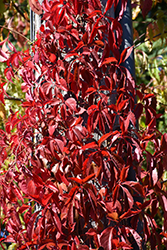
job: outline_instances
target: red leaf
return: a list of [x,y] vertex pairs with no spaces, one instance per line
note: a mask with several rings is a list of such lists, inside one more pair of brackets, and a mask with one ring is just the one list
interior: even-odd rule
[[83,179],[82,183],[84,184],[92,179],[95,175],[95,173],[93,173],[91,174],[85,178]]
[[118,105],[118,110],[121,111],[126,108],[129,103],[129,99],[128,99],[121,101]]
[[71,110],[76,111],[76,107],[77,103],[75,99],[73,98],[68,98],[65,102],[65,103]]
[[62,231],[62,225],[59,217],[55,208],[53,206],[52,208],[52,212],[51,210],[53,220],[54,222],[54,224],[57,229],[61,235],[65,235],[64,234]]
[[157,184],[158,178],[158,173],[156,168],[152,170],[152,176],[153,186],[155,186],[156,182]]
[[64,142],[63,141],[59,139],[55,139],[55,141],[57,145],[57,151],[58,149],[60,153],[63,153],[64,151]]
[[129,166],[125,167],[123,167],[120,174],[120,178],[121,182],[125,181],[127,177],[129,169]]
[[70,58],[68,57],[78,56],[78,53],[75,52],[67,54],[64,58],[65,59]]
[[161,141],[161,145],[160,150],[162,151],[167,150],[167,134],[166,132],[163,136],[162,134]]
[[22,103],[22,107],[32,107],[33,105],[33,103],[31,102],[25,101],[27,102]]
[[98,90],[93,87],[91,87],[86,90],[87,95],[89,95],[97,91]]
[[126,181],[121,184],[129,186],[133,189],[135,189],[133,190],[144,197],[145,195],[144,189],[141,184],[135,181]]
[[29,221],[27,225],[27,235],[30,241],[32,240],[34,231],[35,223],[37,217],[40,212],[41,211],[38,211],[36,212],[31,216]]
[[62,105],[61,108],[60,112],[61,110],[61,116],[63,120],[65,120],[67,115],[66,108],[66,106],[64,105]]
[[132,247],[126,243],[124,242],[119,242],[118,245],[118,249],[120,248],[123,249],[127,249],[125,250],[129,249],[133,249],[133,247]]
[[142,14],[144,18],[145,18],[149,11],[151,10],[152,6],[152,0],[145,0],[143,3],[142,10]]
[[116,130],[117,131],[112,132],[111,145],[115,142],[120,135],[120,132]]
[[167,233],[163,232],[161,232],[160,235],[163,235],[166,239],[167,237]]
[[61,78],[59,80],[60,85],[59,88],[65,91],[68,91],[67,83],[66,83],[65,79]]
[[152,118],[152,119],[148,125],[148,130],[151,130],[156,128],[156,118]]
[[[0,92],[0,100],[5,106],[4,93],[3,92]],[[1,89],[1,91],[2,91],[2,90]]]
[[19,200],[23,201],[21,202],[24,203],[24,200],[22,194],[21,194],[19,189],[18,189],[16,185],[12,184],[14,185],[11,184],[11,189],[14,190],[14,194],[18,199]]
[[55,62],[57,58],[55,54],[51,53],[50,52],[49,59],[53,64]]
[[162,194],[163,207],[164,211],[167,212],[167,198],[163,195]]
[[151,204],[152,200],[151,199],[144,202],[145,203],[136,202],[136,203],[141,210],[143,210]]
[[46,186],[50,189],[55,192],[58,192],[58,188],[54,185],[52,181],[47,181]]
[[84,45],[83,41],[80,41],[75,49],[70,52],[72,52],[76,51],[83,47]]
[[89,42],[87,43],[92,43],[93,40],[97,33],[98,29],[97,29],[99,21],[100,21],[102,17],[99,17],[94,25],[91,33],[89,38]]
[[134,203],[134,200],[131,194],[128,189],[122,186],[121,186],[123,190],[123,191],[126,195],[127,197],[127,201],[129,205],[129,208],[132,208]]
[[105,11],[104,12],[104,16],[108,10],[112,7],[114,1],[112,0],[108,0],[106,4]]
[[142,238],[134,229],[130,228],[125,228],[129,230],[136,242],[140,250],[141,248],[142,250],[142,242],[143,242]]
[[104,43],[100,40],[96,40],[95,43],[97,45],[101,47],[104,47]]
[[71,177],[69,177],[68,180],[74,181],[79,184],[82,184],[82,179]]
[[78,250],[89,250],[89,247],[86,245],[79,245],[79,246]]
[[35,194],[36,192],[36,186],[33,180],[28,180],[27,187],[28,192],[30,196]]
[[73,202],[71,202],[68,207],[68,213],[67,214],[68,218],[68,222],[71,227],[74,225],[74,215],[73,206]]
[[38,71],[33,62],[32,61],[28,61],[27,64],[27,66],[38,72]]
[[8,58],[8,54],[6,53],[0,48],[0,62],[3,62],[7,61]]
[[134,113],[131,112],[131,110],[128,114],[128,115],[125,121],[124,120],[125,133],[127,131],[130,123],[130,120],[135,128],[136,119]]
[[97,231],[95,229],[91,228],[85,233],[88,235],[92,236],[96,236],[97,235]]
[[[121,3],[121,8],[119,12],[119,15],[117,20],[120,21],[122,19],[124,12],[126,9],[127,4],[127,0],[122,0]],[[115,5],[114,3],[114,7],[117,7]],[[118,0],[118,2],[119,2],[119,1]]]
[[112,248],[112,244],[113,232],[114,228],[113,227],[109,227],[105,229],[101,234],[100,238],[101,246],[106,250],[111,250]]
[[106,57],[102,63],[100,61],[99,67],[100,67],[105,64],[114,63],[118,63],[117,59],[114,57],[108,57],[107,59]]
[[73,197],[76,192],[79,188],[78,186],[75,186],[70,190],[69,195],[71,197]]
[[[78,191],[79,187],[78,186],[74,186],[70,191],[69,194],[70,198],[66,201],[65,205],[68,205],[73,199],[76,192]],[[73,178],[68,178],[71,179]],[[74,179],[76,179],[75,177]]]
[[110,137],[112,133],[113,132],[110,132],[106,134],[101,137],[98,141],[98,142],[99,148],[103,142],[104,141]]
[[90,149],[94,148],[98,148],[98,145],[94,142],[90,142],[92,143],[88,143],[82,147],[83,152],[85,149],[89,149],[90,147]]
[[132,211],[130,208],[128,211],[123,214],[119,217],[120,219],[120,220],[129,218],[136,215],[137,213],[138,215],[141,211],[142,210]]
[[56,125],[51,125],[53,126],[49,126],[48,132],[49,130],[49,134],[51,137],[54,133],[56,128]]
[[126,48],[122,51],[120,58],[119,65],[125,61],[130,55],[132,51],[134,46]]
[[120,185],[117,185],[114,190],[113,193],[112,198],[113,196],[113,203],[114,205],[118,197],[119,193]]
[[26,211],[27,209],[31,208],[31,206],[23,204],[20,208],[19,207],[18,213],[22,213]]
[[49,0],[45,0],[43,1],[42,2],[42,6],[45,12],[48,12],[49,11],[51,6],[48,1]]
[[[94,211],[95,214],[96,212],[95,206],[96,208],[97,206],[97,201],[95,196],[92,190],[88,188],[88,190],[86,190],[91,204],[92,208]],[[96,214],[95,215],[96,217]]]
[[155,138],[155,134],[150,134],[152,135],[145,136],[143,140],[143,142],[148,141],[149,139],[149,141],[154,138]]
[[140,103],[138,103],[135,108],[134,112],[136,119],[137,121],[141,115],[143,111],[143,105]]
[[29,4],[32,11],[39,15],[43,14],[42,13],[42,9],[41,6],[38,1],[39,0],[29,0]]
[[45,248],[50,249],[52,249],[52,247],[56,247],[56,246],[55,242],[51,239],[46,239],[42,240],[42,241],[40,245],[43,245],[39,247],[38,250],[41,250]]
[[156,96],[153,94],[148,94],[144,96],[143,100],[146,100],[150,98],[154,98]]
[[130,111],[128,114],[128,118],[132,123],[135,128],[136,123],[136,119],[134,113]]
[[140,100],[144,99],[143,98],[143,94],[138,90],[136,90],[136,93]]
[[58,17],[56,21],[56,24],[60,26],[60,24],[63,20],[66,14],[66,9],[62,7],[61,7],[59,11],[59,13]]
[[43,206],[46,206],[48,203],[53,194],[54,193],[50,193],[43,195],[41,202]]

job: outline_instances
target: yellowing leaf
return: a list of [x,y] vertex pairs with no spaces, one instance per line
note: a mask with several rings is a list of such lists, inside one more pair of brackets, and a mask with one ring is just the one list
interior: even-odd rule
[[17,244],[16,243],[12,243],[8,248],[8,250],[16,250],[17,248]]
[[111,212],[113,213],[108,213],[107,216],[108,217],[114,220],[118,220],[118,213],[116,212]]
[[0,116],[4,121],[6,118],[6,111],[3,104],[1,102],[0,105]]

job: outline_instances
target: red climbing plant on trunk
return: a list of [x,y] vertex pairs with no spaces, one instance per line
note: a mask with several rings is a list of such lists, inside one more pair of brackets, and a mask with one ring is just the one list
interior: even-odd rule
[[[122,1],[122,7],[119,16],[115,19],[108,16],[107,12],[114,3],[115,10],[119,1],[108,1],[103,12],[100,0],[86,0],[82,1],[70,0],[44,0],[41,7],[35,1],[31,1],[34,11],[43,12],[43,19],[46,25],[42,25],[35,41],[27,51],[17,51],[12,44],[7,42],[11,52],[9,56],[0,50],[1,56],[7,65],[5,70],[6,82],[1,82],[0,97],[4,105],[5,83],[10,82],[18,74],[22,80],[22,89],[26,94],[26,100],[22,104],[25,110],[25,114],[21,116],[18,112],[10,114],[4,130],[0,130],[0,162],[1,166],[0,187],[1,198],[0,203],[8,236],[0,240],[1,247],[4,241],[16,243],[17,249],[65,249],[69,250],[86,249],[133,249],[134,242],[141,249],[146,242],[150,242],[151,250],[166,243],[167,217],[167,195],[162,178],[167,165],[167,134],[161,134],[156,128],[156,120],[158,116],[152,104],[155,100],[155,96],[146,92],[138,87],[127,69],[121,66],[132,52],[133,48],[127,48],[120,54],[120,48],[122,41],[122,28],[118,20],[122,17],[122,13],[126,7],[126,1]],[[164,214],[164,221],[161,229],[156,223],[155,215],[160,212]],[[144,115],[147,129],[139,129],[137,122]],[[128,172],[133,168],[136,174],[134,182],[128,179]],[[141,222],[143,230],[139,231],[136,226]],[[150,143],[154,149],[154,153],[149,152]]]

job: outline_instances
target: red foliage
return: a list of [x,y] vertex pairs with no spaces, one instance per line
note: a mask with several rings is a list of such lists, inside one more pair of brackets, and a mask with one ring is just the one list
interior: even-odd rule
[[[19,69],[19,73],[23,80],[22,88],[26,95],[26,100],[23,104],[26,115],[22,116],[17,113],[11,113],[7,123],[5,131],[0,130],[0,163],[2,167],[7,158],[10,162],[7,171],[1,171],[0,181],[1,205],[8,234],[6,241],[17,243],[17,249],[65,249],[69,250],[84,249],[97,249],[101,246],[104,250],[117,249],[133,249],[132,244],[136,242],[139,248],[146,242],[150,241],[151,249],[155,249],[157,245],[161,246],[163,237],[166,237],[167,222],[165,218],[163,228],[158,228],[154,218],[160,207],[167,218],[167,204],[166,191],[163,187],[162,177],[167,165],[167,134],[161,135],[156,128],[157,113],[150,105],[154,95],[148,94],[136,89],[135,82],[128,71],[121,65],[132,52],[132,48],[125,49],[120,55],[120,50],[122,29],[118,21],[109,17],[105,14],[114,2],[116,8],[118,1],[108,1],[103,14],[100,0],[79,1],[73,0],[58,0],[50,1],[44,0],[40,9],[36,1],[31,1],[35,8],[44,12],[45,27],[42,26],[31,49],[24,52],[18,52],[13,49],[10,57],[5,59],[8,66],[5,71],[8,81],[12,81],[14,71]],[[146,130],[139,130],[136,122],[142,115],[146,116]],[[147,146],[150,141],[154,146],[154,154],[150,153]],[[135,180],[129,180],[129,172],[135,171]],[[136,230],[139,222],[143,231]],[[123,1],[121,11],[127,6]],[[138,103],[134,100],[139,97]]]

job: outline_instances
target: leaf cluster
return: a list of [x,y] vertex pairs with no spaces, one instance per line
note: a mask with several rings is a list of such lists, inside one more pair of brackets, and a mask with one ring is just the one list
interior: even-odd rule
[[[148,241],[153,250],[157,247],[161,248],[162,244],[166,244],[167,216],[166,201],[167,203],[166,187],[162,180],[163,174],[166,169],[167,155],[167,134],[160,133],[156,127],[156,121],[159,117],[154,107],[155,95],[144,91],[142,87],[137,87],[135,81],[126,68],[122,65],[132,52],[133,48],[126,48],[120,54],[120,48],[122,41],[122,28],[119,22],[127,3],[122,0],[121,11],[118,17],[112,18],[106,14],[112,5],[116,8],[118,3],[114,1],[108,0],[103,12],[100,0],[79,1],[71,0],[58,0],[50,1],[44,0],[41,7],[45,24],[41,26],[37,39],[32,45],[31,50],[19,51],[8,41],[8,45],[12,51],[9,57],[2,53],[7,66],[5,70],[6,81],[12,82],[17,73],[23,81],[21,86],[27,100],[21,104],[25,111],[23,115],[18,112],[11,112],[6,122],[4,130],[0,130],[0,163],[1,167],[0,184],[1,199],[0,203],[3,213],[3,221],[9,234],[6,238],[1,238],[0,245],[4,242],[10,242],[19,249],[66,249],[70,250],[83,249],[132,249],[135,244],[141,249]],[[154,217],[161,210],[165,214],[163,224],[158,228]],[[137,122],[143,115],[145,119],[145,125],[144,129],[139,129]],[[5,84],[1,84],[1,94],[0,99],[4,104]],[[150,142],[153,148],[152,153],[147,149]],[[132,180],[132,172],[135,175]],[[140,224],[143,227],[138,230]]]

